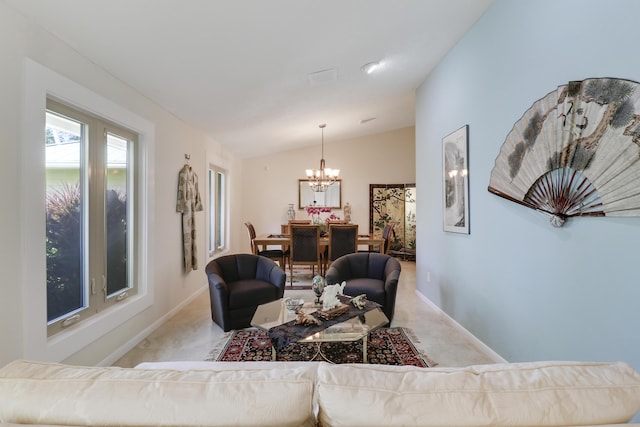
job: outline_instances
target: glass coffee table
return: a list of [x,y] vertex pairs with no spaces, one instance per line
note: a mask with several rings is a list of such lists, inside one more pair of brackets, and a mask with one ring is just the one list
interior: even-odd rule
[[[294,342],[303,343],[317,343],[317,354],[325,360],[331,362],[322,352],[320,344],[324,342],[345,342],[362,340],[363,363],[367,363],[367,334],[389,323],[388,319],[381,308],[377,307],[360,315],[339,323],[333,324]],[[258,306],[251,322],[252,326],[268,331],[272,328],[295,320],[296,314],[285,307],[283,298],[275,301]],[[322,308],[311,302],[305,302],[303,309],[305,313],[310,314]],[[277,352],[276,347],[272,345],[272,360],[277,360]]]

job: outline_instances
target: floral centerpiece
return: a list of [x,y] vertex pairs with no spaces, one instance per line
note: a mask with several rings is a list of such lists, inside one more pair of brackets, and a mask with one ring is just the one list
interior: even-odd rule
[[[309,205],[305,207],[307,213],[310,217],[314,225],[319,225],[322,234],[326,233],[327,227],[328,222],[332,220],[339,220],[339,217],[332,213],[332,208],[328,207],[312,205]],[[330,214],[324,219],[322,218],[322,214]]]
[[311,219],[313,224],[322,224],[321,215],[324,213],[331,213],[332,209],[328,207],[324,207],[313,205],[309,205],[305,208],[307,213]]

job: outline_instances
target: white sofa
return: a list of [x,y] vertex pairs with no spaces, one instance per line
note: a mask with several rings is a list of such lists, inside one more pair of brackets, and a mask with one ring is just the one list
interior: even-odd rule
[[628,422],[640,409],[640,374],[624,363],[547,362],[483,365],[460,368],[425,368],[373,365],[333,365],[325,363],[249,362],[184,362],[146,363],[135,368],[85,367],[18,360],[0,369],[0,426],[29,425],[142,426],[364,426],[539,426],[614,425]]

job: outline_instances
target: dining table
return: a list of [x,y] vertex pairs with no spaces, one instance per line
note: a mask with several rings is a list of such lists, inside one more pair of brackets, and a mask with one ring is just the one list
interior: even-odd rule
[[[255,237],[253,242],[258,246],[264,248],[271,245],[278,246],[286,246],[290,245],[290,234],[262,234]],[[377,246],[381,254],[384,250],[384,239],[381,237],[375,237],[370,234],[359,234],[357,237],[356,246],[368,246],[371,248]],[[320,246],[329,246],[329,240],[328,236],[320,236]]]

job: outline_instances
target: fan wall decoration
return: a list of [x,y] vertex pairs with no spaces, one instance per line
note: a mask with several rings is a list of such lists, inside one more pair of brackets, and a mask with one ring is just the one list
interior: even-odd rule
[[534,103],[515,124],[501,148],[492,171],[488,190],[497,195],[549,215],[551,223],[559,228],[568,218],[578,216],[640,216],[640,85],[633,81],[611,78],[595,78],[581,81],[574,81],[560,87]]

